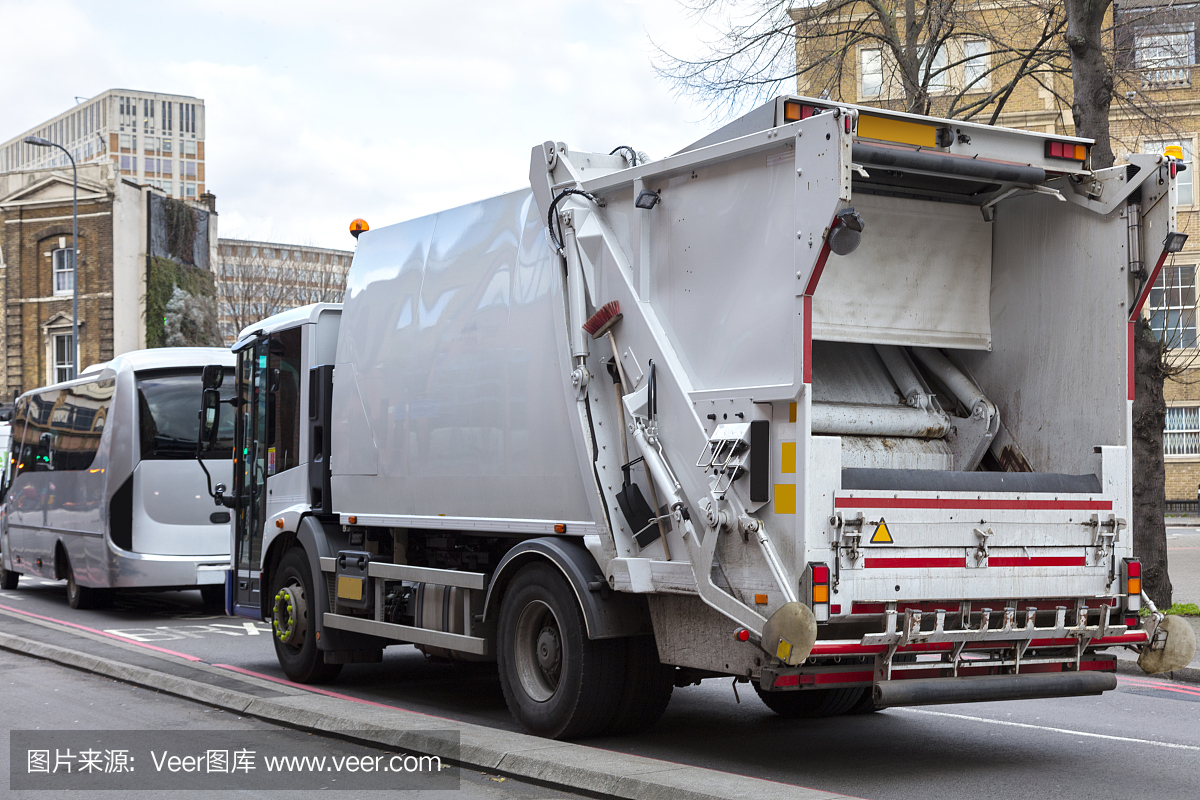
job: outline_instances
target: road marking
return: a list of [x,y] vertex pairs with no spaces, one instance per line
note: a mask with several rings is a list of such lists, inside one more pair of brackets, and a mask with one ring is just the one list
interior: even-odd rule
[[198,657],[150,645],[135,640],[78,624],[6,606],[0,605],[0,611],[15,617],[27,617],[81,630],[100,636],[116,639],[132,645],[136,645],[170,655],[179,657],[189,661],[198,662],[203,661]]
[[1144,744],[1173,749],[1179,749],[1200,752],[1200,746],[1190,745],[1129,737],[1100,734],[1060,728],[964,715],[901,707],[894,710],[912,713],[937,716],[997,725],[1039,730],[1069,735],[1132,743]]

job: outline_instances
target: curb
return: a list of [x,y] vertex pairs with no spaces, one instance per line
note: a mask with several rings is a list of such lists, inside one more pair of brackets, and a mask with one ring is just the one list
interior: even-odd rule
[[[504,774],[553,788],[589,795],[637,800],[767,800],[790,798],[801,800],[854,800],[847,795],[520,734],[374,704],[354,705],[354,716],[346,716],[346,700],[308,692],[268,699],[0,632],[0,648],[64,665],[277,724],[320,733],[332,732],[372,743],[442,757],[461,766]],[[459,731],[459,745],[455,747],[437,733],[437,728]]]

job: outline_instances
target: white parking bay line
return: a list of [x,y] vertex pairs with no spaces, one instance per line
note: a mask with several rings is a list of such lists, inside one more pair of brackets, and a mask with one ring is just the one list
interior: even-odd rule
[[1068,735],[1124,742],[1150,745],[1167,748],[1194,751],[1200,751],[1200,746],[1129,737],[1100,734],[1060,728],[1007,721],[964,715],[910,708],[897,708],[893,710],[911,713],[944,717],[989,724],[1039,730]]

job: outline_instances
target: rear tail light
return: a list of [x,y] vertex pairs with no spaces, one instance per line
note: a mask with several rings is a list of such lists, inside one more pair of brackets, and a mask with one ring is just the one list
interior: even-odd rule
[[808,597],[814,616],[818,622],[828,621],[830,614],[830,570],[827,564],[821,563],[810,563],[807,571]]
[[1128,612],[1139,612],[1141,608],[1141,593],[1142,589],[1141,578],[1140,559],[1123,559],[1121,570],[1121,580],[1126,598],[1125,607]]
[[1077,144],[1072,142],[1050,141],[1045,142],[1045,157],[1052,158],[1079,161],[1085,161],[1087,157],[1087,146],[1082,144]]

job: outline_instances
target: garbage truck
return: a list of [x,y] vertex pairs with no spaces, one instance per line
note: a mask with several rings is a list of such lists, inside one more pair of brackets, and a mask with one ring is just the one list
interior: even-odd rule
[[526,732],[568,739],[641,730],[661,716],[674,688],[720,677],[750,684],[769,708],[788,717],[819,717],[919,704],[1093,695],[1115,688],[1116,649],[1140,650],[1144,670],[1168,669],[1192,657],[1195,636],[1156,613],[1142,621],[1141,566],[1131,546],[1133,327],[1165,262],[1184,244],[1175,213],[1178,158],[1136,153],[1118,167],[1091,169],[1091,141],[783,95],[670,156],[646,162],[632,146],[591,154],[552,140],[532,147],[528,188],[360,234],[343,303],[303,306],[248,326],[238,338],[235,394],[221,396],[222,366],[207,370],[201,409],[201,452],[224,412],[236,416],[235,480],[212,489],[216,502],[233,510],[229,612],[270,621],[281,669],[295,682],[332,681],[344,664],[378,662],[388,645],[413,644],[432,660],[495,662],[509,710]]

